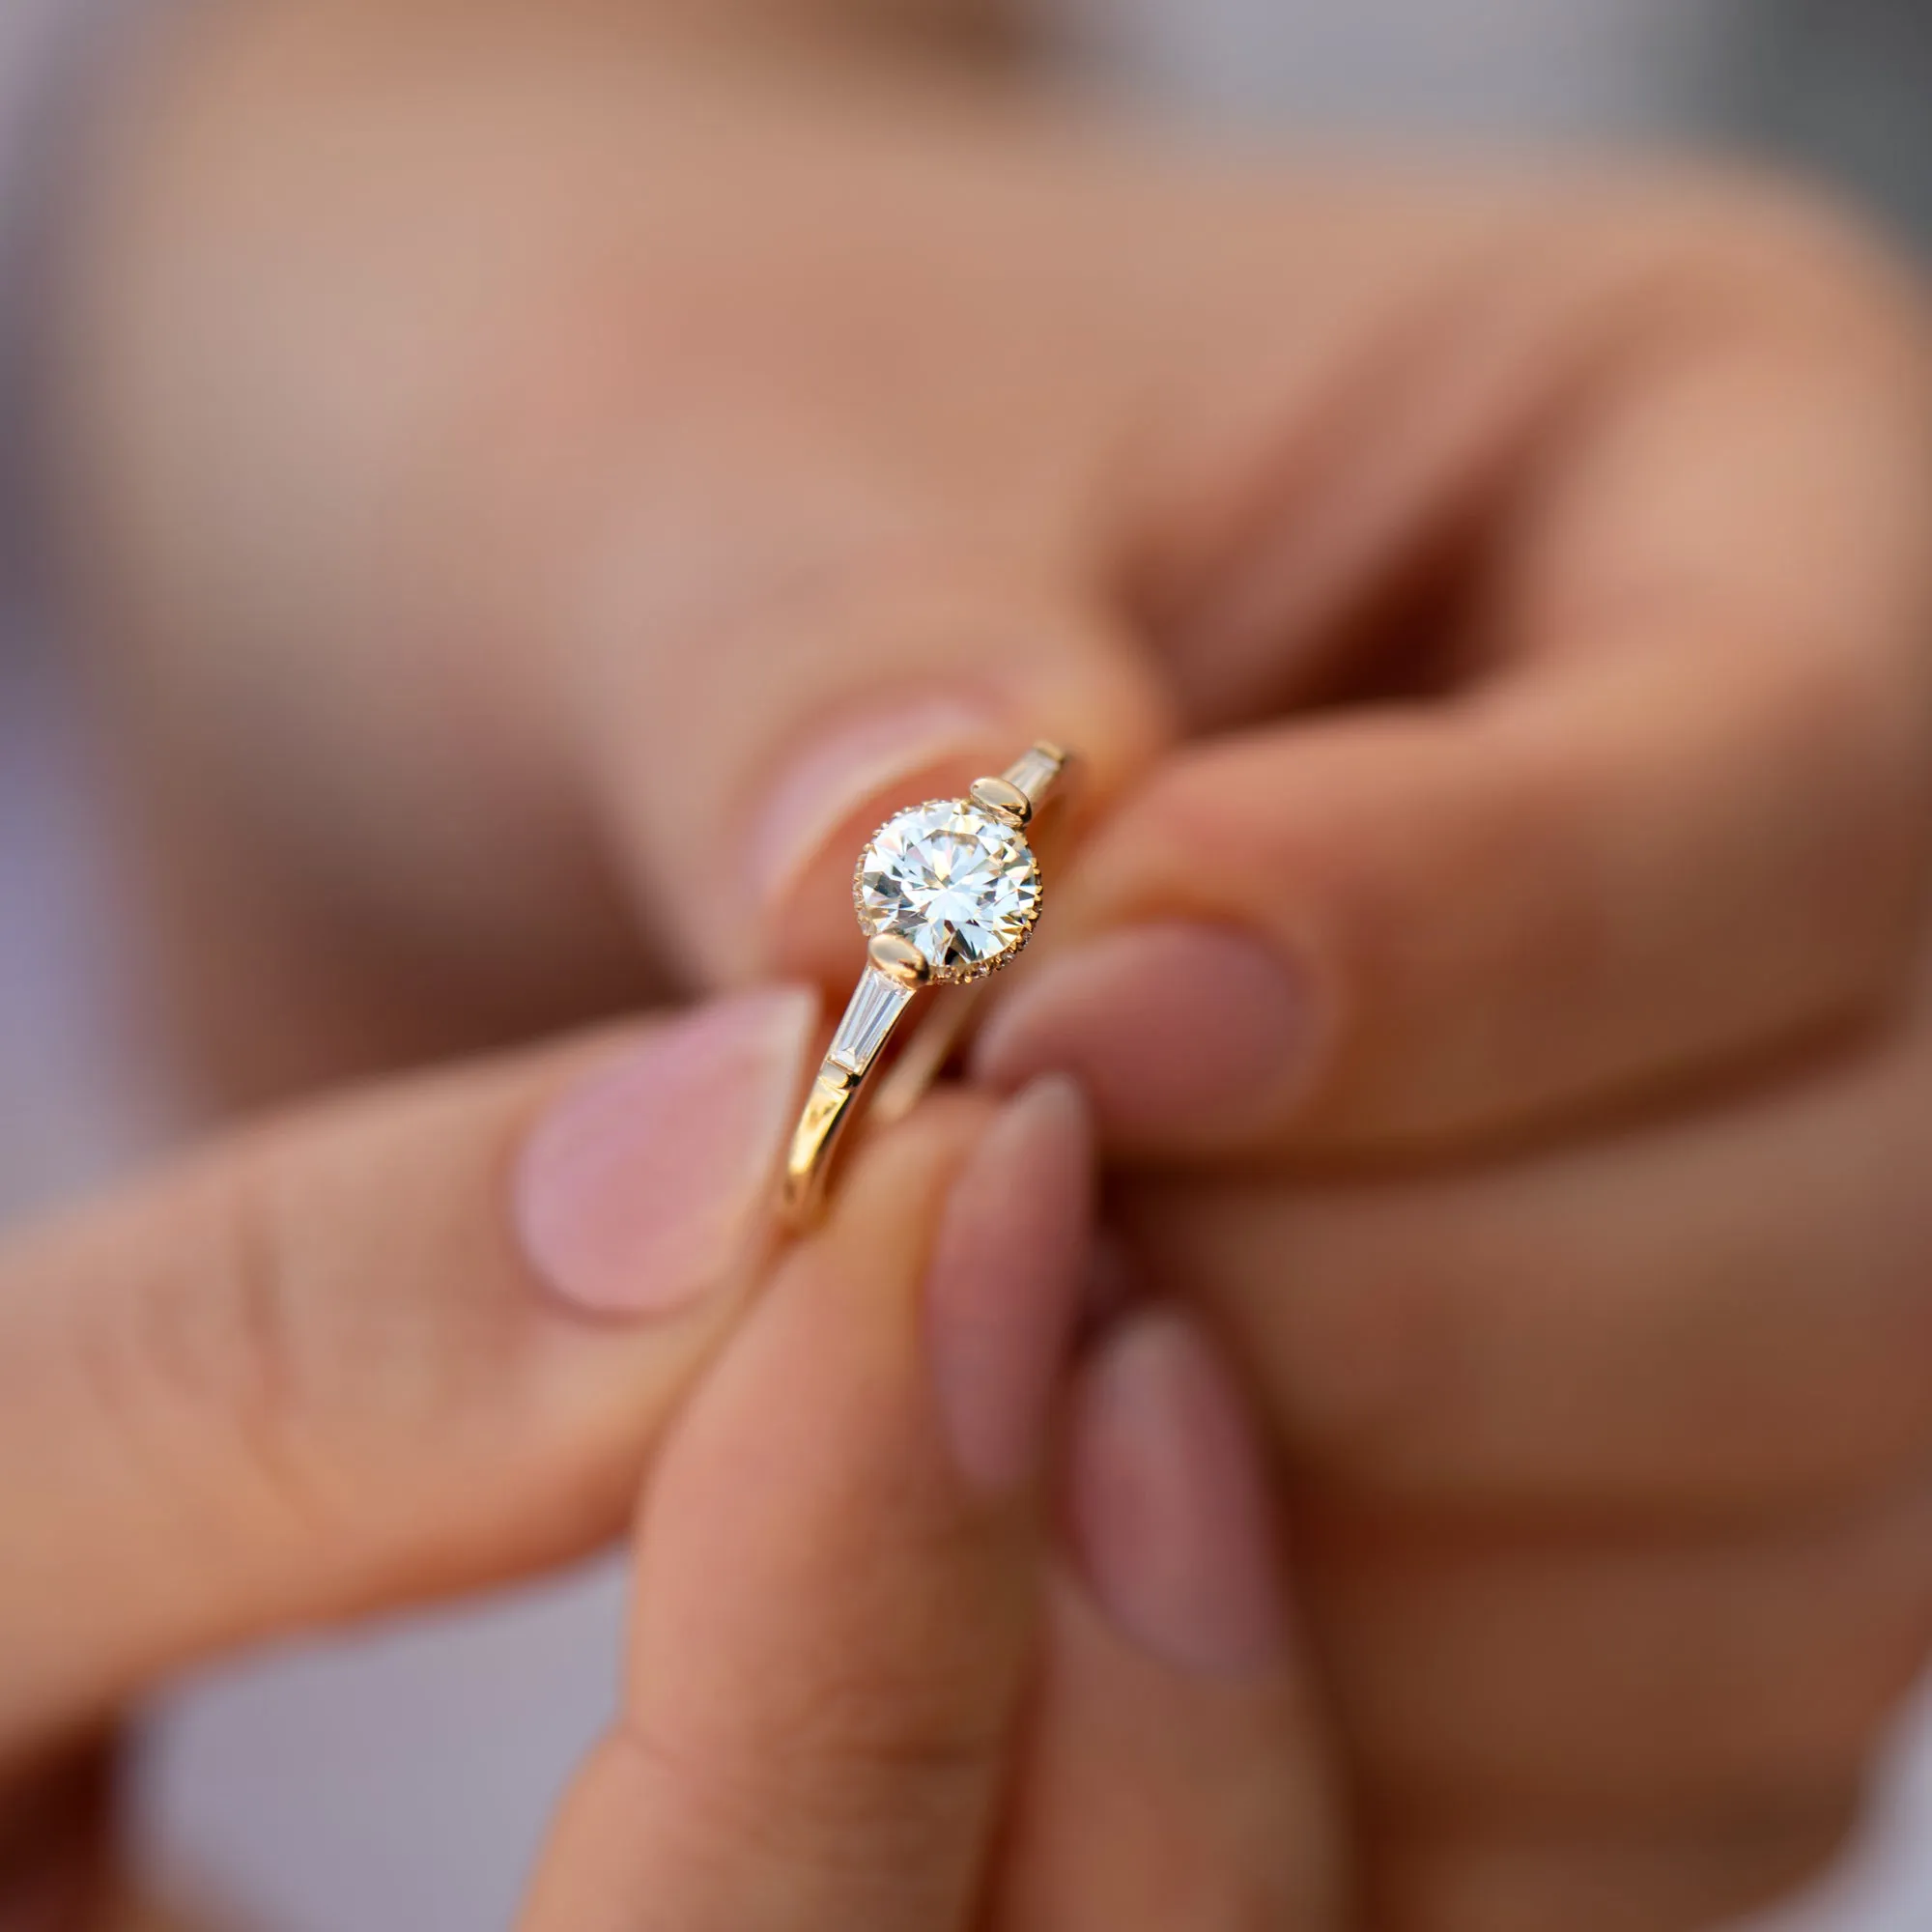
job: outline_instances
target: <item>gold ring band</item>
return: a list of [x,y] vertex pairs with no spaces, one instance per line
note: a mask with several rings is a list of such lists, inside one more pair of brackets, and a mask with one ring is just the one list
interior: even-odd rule
[[[782,1212],[792,1227],[808,1227],[819,1212],[839,1140],[862,1107],[886,1121],[903,1116],[931,1083],[963,1036],[979,982],[1018,955],[1037,921],[1040,899],[1038,866],[1027,832],[1068,767],[1068,754],[1056,745],[1039,741],[998,776],[976,780],[964,798],[931,800],[893,814],[868,841],[854,871],[854,898],[867,960],[814,1079],[789,1146],[782,1182]],[[962,988],[929,1015],[887,1066],[885,1050],[907,1010],[926,987]]]

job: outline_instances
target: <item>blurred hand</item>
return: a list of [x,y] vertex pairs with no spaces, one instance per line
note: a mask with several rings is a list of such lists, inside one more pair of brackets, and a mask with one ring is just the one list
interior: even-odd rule
[[676,63],[610,21],[504,9],[462,38],[409,14],[216,15],[185,32],[103,156],[71,330],[71,548],[94,595],[144,822],[171,870],[189,984],[237,1088],[257,1093],[495,1036],[633,997],[648,970],[712,983],[783,968],[848,984],[855,954],[839,879],[887,806],[958,784],[1041,733],[1087,754],[1093,835],[980,1054],[995,1085],[1069,1067],[1093,1094],[1146,1265],[1231,1333],[1274,1424],[1382,1921],[1420,1932],[1690,1927],[1792,1883],[1833,1848],[1932,1628],[1925,1159],[1932,1124],[1916,995],[1932,786],[1932,418],[1917,298],[1866,244],[1806,209],[1730,184],[1286,173],[1182,160],[1024,110]]
[[679,1420],[643,1500],[624,1716],[577,1781],[541,1872],[526,1932],[676,1932],[1025,1927],[1031,1932],[1339,1927],[1333,1849],[1304,1690],[1286,1654],[1267,1560],[1266,1496],[1214,1362],[1180,1317],[1150,1313],[1112,1330],[1083,1369],[1065,1428],[1069,1503],[1097,1596],[1063,1586],[1041,1601],[1037,1506],[1050,1383],[1080,1284],[1077,1220],[1084,1191],[1079,1102],[1065,1086],[1023,1096],[988,1124],[981,1105],[942,1111],[856,1162],[824,1232],[790,1256]]
[[[762,1263],[762,1204],[773,1144],[798,1080],[810,1005],[794,992],[729,1003],[689,1020],[546,1049],[380,1091],[250,1132],[169,1174],[0,1248],[0,1920],[63,1927],[94,1919],[34,1904],[101,1881],[99,1744],[126,1704],[172,1671],[262,1636],[479,1584],[580,1554],[617,1531],[668,1414],[731,1322]],[[585,1256],[598,1248],[653,1318],[617,1323],[584,1309]],[[653,1216],[648,1239],[614,1217],[608,1204],[620,1173]],[[613,1086],[652,1096],[600,1135],[595,1108]],[[505,1177],[521,1172],[523,1211],[514,1215]]]
[[[530,1927],[1094,1927],[1337,1926],[1337,1855],[1304,1680],[1288,1646],[1264,1482],[1232,1387],[1185,1320],[1148,1314],[1114,1329],[1067,1381],[1073,1320],[1085,1274],[1091,1148],[1078,1095],[1050,1080],[1002,1108],[963,1100],[928,1110],[856,1161],[828,1226],[763,1274],[773,1161],[803,1069],[811,1009],[796,992],[725,1001],[684,1019],[397,1088],[210,1152],[192,1168],[0,1252],[0,1508],[10,1557],[0,1579],[0,1918],[21,1926],[123,1923],[89,1903],[111,1883],[96,1745],[124,1702],[165,1674],[249,1639],[511,1575],[575,1554],[614,1530],[646,1465],[630,1686],[620,1724],[576,1782],[526,1922]],[[1087,1577],[1052,1561],[1040,1503],[1059,1488]]]

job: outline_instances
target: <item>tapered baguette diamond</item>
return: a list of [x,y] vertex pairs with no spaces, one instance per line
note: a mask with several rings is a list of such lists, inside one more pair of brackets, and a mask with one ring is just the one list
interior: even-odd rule
[[1058,777],[1065,761],[1057,749],[1037,743],[1006,770],[1004,779],[1023,792],[1037,806],[1044,794]]
[[924,956],[936,981],[974,980],[1003,962],[1023,945],[1038,913],[1039,882],[1036,859],[1022,832],[967,799],[931,801],[896,814],[880,829],[861,858],[854,887],[860,923],[868,934],[891,934],[909,942]]
[[854,1074],[864,1073],[882,1044],[892,1025],[912,995],[913,989],[867,966],[852,995],[829,1049],[828,1057]]

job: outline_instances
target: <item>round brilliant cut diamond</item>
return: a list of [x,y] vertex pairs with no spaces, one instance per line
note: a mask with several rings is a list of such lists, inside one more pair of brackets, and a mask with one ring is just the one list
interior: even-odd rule
[[1037,863],[1022,831],[970,801],[957,799],[929,802],[897,813],[879,830],[861,857],[855,880],[855,898],[861,924],[869,935],[893,934],[918,948],[939,981],[971,980],[1002,963],[1025,942],[1038,910],[1039,883]]

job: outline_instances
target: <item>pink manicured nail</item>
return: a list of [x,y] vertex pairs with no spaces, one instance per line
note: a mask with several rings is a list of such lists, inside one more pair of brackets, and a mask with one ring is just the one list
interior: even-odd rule
[[1207,1147],[1231,1140],[1290,1104],[1310,1071],[1315,1044],[1313,1001],[1280,958],[1262,942],[1230,928],[1176,923],[1122,930],[1053,959],[992,1010],[976,1046],[975,1066],[980,1077],[1007,1090],[1048,1069],[1067,1071],[1078,1079],[1102,1125],[1121,1138],[1189,1139]]
[[532,1264],[559,1296],[585,1309],[617,1316],[664,1315],[695,1301],[726,1274],[754,1229],[772,1182],[777,1152],[797,1095],[807,1043],[816,1020],[815,1002],[804,991],[787,989],[722,1000],[658,1029],[639,1046],[565,1094],[538,1123],[523,1151],[513,1191],[517,1228]]
[[[856,718],[815,742],[779,775],[753,827],[751,861],[753,885],[765,904],[776,902],[852,813],[895,784],[908,783],[932,767],[988,757],[1012,732],[992,704],[962,696],[933,696]],[[917,803],[910,795],[897,803]]]
[[1010,1101],[993,1121],[954,1183],[937,1236],[927,1282],[928,1335],[940,1408],[957,1463],[973,1487],[995,1495],[1026,1483],[1041,1459],[1056,1386],[1064,1371],[1086,1280],[1094,1200],[1092,1139],[1083,1099],[1071,1082],[1049,1076]]
[[1131,1317],[1103,1341],[1076,1385],[1069,1441],[1068,1492],[1073,1542],[1096,1602],[1123,1635],[1171,1663],[1202,1674],[1240,1674],[1265,1669],[1280,1655],[1285,1639],[1285,1606],[1274,1551],[1269,1498],[1258,1452],[1236,1391],[1206,1339],[1188,1319],[1171,1310],[1148,1310]]

